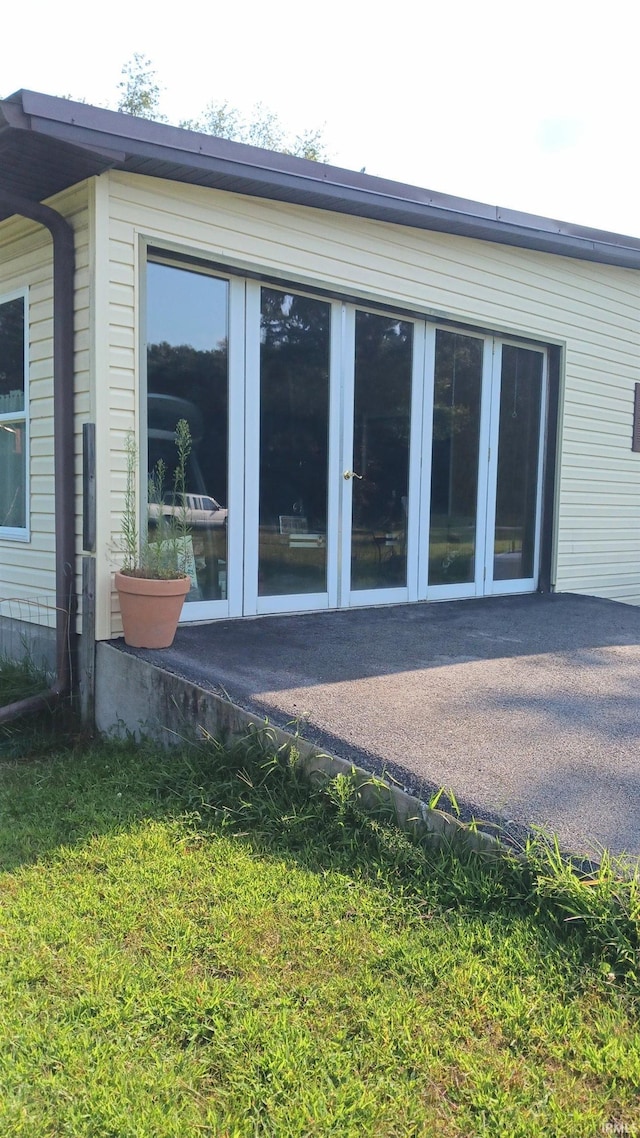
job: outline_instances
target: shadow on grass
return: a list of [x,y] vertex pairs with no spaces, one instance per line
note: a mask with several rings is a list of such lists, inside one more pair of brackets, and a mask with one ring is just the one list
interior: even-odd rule
[[597,877],[579,873],[563,859],[555,843],[542,837],[528,849],[526,858],[433,846],[396,828],[388,806],[362,810],[354,782],[343,774],[323,785],[310,783],[288,752],[274,750],[268,732],[256,732],[231,747],[210,741],[163,750],[150,741],[89,740],[67,737],[39,732],[39,757],[34,757],[35,736],[29,736],[29,724],[23,726],[29,760],[0,755],[0,871],[10,872],[37,861],[52,859],[61,848],[86,843],[95,837],[124,832],[149,820],[182,820],[200,833],[232,835],[262,855],[290,860],[313,872],[339,871],[398,893],[432,912],[458,911],[486,917],[493,912],[508,922],[517,916],[535,920],[551,952],[571,941],[571,959],[624,979],[638,992],[638,880],[622,880],[606,856]]

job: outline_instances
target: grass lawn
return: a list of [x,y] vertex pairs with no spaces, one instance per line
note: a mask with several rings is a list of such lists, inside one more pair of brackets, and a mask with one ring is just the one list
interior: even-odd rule
[[17,757],[21,728],[0,729],[0,1134],[18,1138],[188,1138],[192,1136],[461,1136],[482,1135],[590,1138],[601,1133],[640,1134],[640,1032],[638,1024],[637,893],[633,883],[617,886],[607,869],[588,885],[554,863],[553,849],[531,864],[427,850],[381,818],[361,815],[348,780],[339,779],[326,790],[309,788],[286,759],[270,757],[255,739],[244,747],[197,746],[167,754],[150,745],[63,738],[41,726],[24,736],[29,761]]

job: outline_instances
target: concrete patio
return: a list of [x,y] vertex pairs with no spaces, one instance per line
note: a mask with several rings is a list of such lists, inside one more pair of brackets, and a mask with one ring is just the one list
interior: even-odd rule
[[[161,715],[149,700],[150,688],[162,678],[165,705],[173,676],[184,681],[180,715],[190,717],[183,691],[194,691],[193,716],[197,716],[209,691],[253,716],[283,727],[296,723],[306,739],[373,772],[388,771],[400,784],[426,798],[441,785],[452,788],[465,814],[492,820],[503,818],[519,826],[542,825],[556,831],[564,847],[589,855],[603,847],[640,856],[640,717],[637,710],[640,675],[640,609],[603,600],[566,594],[501,598],[230,621],[180,628],[172,649],[156,652],[127,649],[121,641],[98,647],[98,723],[103,730],[119,721],[130,729],[157,725]],[[147,669],[145,681],[134,662]]]

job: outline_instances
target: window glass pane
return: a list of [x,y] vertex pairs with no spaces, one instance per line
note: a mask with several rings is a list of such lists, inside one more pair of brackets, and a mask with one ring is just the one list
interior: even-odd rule
[[327,587],[326,562],[328,447],[330,304],[318,300],[264,288],[261,295],[260,425],[259,594],[264,596],[325,592]]
[[12,423],[1,420],[0,425],[0,527],[26,528],[26,465],[25,426],[24,422]]
[[413,328],[411,323],[372,313],[356,312],[354,436],[353,469],[360,477],[353,480],[351,586],[354,590],[406,586],[407,568],[407,523]]
[[[23,296],[0,304],[0,416],[12,415],[16,412],[25,413],[25,306]],[[0,527],[26,528],[26,429],[24,420],[11,421],[4,419],[0,421]]]
[[471,583],[475,576],[476,530],[481,390],[482,386],[483,340],[438,329],[436,335],[429,564],[429,584]]
[[[149,503],[150,538],[158,530],[158,517],[169,518],[177,511],[184,511],[189,525],[197,584],[193,584],[186,601],[227,599],[228,412],[228,282],[182,268],[152,263],[148,264],[147,299],[148,474],[152,475],[161,459],[167,468],[163,488],[152,495],[156,500]],[[176,501],[172,488],[176,462],[175,431],[178,420],[187,419],[192,437],[192,450],[187,466],[186,501]]]
[[502,355],[495,534],[493,580],[527,579],[534,576],[537,504],[539,489],[539,456],[543,355],[539,352],[514,346],[504,345]]
[[24,299],[20,297],[0,304],[0,415],[24,411],[24,397],[25,377],[24,372],[25,328]]

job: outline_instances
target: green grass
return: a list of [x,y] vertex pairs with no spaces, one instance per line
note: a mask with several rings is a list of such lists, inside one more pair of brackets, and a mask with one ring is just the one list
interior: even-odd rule
[[[25,757],[31,754],[36,756],[44,754],[53,741],[51,733],[54,728],[68,723],[71,731],[73,727],[69,719],[69,705],[58,705],[54,710],[46,709],[0,725],[0,760],[12,756]],[[36,667],[26,651],[22,661],[10,660],[0,654],[0,708],[4,707],[31,696],[43,694],[49,689],[52,679],[44,670]]]
[[384,814],[363,814],[349,779],[310,789],[285,755],[273,756],[255,736],[244,747],[194,746],[166,754],[149,744],[53,740],[42,732],[40,758],[29,741],[30,761],[4,760],[0,794],[0,1134],[32,1138],[164,1138],[168,1136],[451,1136],[488,1135],[590,1138],[616,1124],[640,1132],[640,1045],[636,882],[622,881],[608,862],[597,877],[582,878],[565,865],[552,843],[538,842],[527,862],[429,848],[398,831]]
[[26,653],[22,661],[13,661],[0,656],[0,706],[6,705],[25,697],[40,693],[48,688],[49,682],[45,673],[35,668]]

